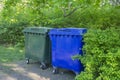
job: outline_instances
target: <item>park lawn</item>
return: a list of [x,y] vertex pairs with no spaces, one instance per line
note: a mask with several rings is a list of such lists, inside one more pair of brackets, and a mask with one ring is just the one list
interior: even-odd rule
[[12,62],[17,61],[24,59],[24,50],[20,48],[11,46],[8,47],[0,45],[0,63]]

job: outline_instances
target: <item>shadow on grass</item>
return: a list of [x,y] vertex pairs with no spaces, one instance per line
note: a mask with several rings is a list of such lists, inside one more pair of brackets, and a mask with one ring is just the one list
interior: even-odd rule
[[21,60],[24,58],[24,50],[19,48],[10,46],[8,47],[4,46],[0,46],[0,62],[4,63],[9,62],[11,62]]

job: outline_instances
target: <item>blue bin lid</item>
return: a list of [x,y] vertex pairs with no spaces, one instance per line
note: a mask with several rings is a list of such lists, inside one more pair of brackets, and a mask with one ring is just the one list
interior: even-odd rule
[[85,28],[61,28],[57,29],[51,29],[49,33],[49,35],[82,35],[87,32],[87,29]]

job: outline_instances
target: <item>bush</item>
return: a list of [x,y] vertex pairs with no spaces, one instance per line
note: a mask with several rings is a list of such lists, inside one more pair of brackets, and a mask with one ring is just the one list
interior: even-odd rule
[[12,0],[7,0],[3,2],[4,6],[1,12],[0,13],[0,43],[18,43],[19,41],[21,42],[23,38],[22,29],[29,26],[40,26],[59,27],[82,27],[93,28],[97,28],[104,29],[112,27],[119,27],[120,23],[119,18],[120,20],[120,10],[119,6],[112,6],[108,5],[100,7],[99,5],[100,1],[98,1],[94,2],[93,0],[87,1],[81,0],[65,1],[67,0],[60,1],[58,0],[54,1],[50,1],[40,0],[42,1],[36,0],[25,0],[27,1],[22,0],[18,0],[10,1]]
[[20,3],[20,0],[15,0],[11,2],[12,1],[8,0],[4,2],[4,6],[0,14],[0,19],[1,17],[0,22],[0,43],[5,43],[12,44],[23,43],[23,39],[24,41],[22,30],[26,27],[30,25],[29,22],[30,20],[27,18],[25,17],[29,17],[24,13],[27,12],[23,10],[26,10],[22,8],[24,7],[20,5],[22,4],[17,4]]
[[83,55],[84,56],[77,56],[81,61],[83,64],[85,68],[84,72],[82,72],[75,78],[78,80],[119,80],[120,78],[120,66],[119,68],[120,64],[120,42],[119,38],[120,40],[119,30],[113,29],[115,28],[109,28],[111,29],[102,30],[98,29],[100,30],[89,30],[87,34],[85,34],[84,39],[85,44],[83,48],[83,51],[85,51]]

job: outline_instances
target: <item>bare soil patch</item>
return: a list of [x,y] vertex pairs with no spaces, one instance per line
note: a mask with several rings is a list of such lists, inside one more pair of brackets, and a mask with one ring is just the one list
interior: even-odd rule
[[52,74],[52,69],[53,71],[52,67],[49,68],[45,70],[40,69],[39,64],[37,63],[26,64],[25,61],[17,61],[19,62],[7,63],[0,63],[0,80],[74,80],[75,76],[75,74],[69,71],[65,70],[63,70],[61,69],[59,74]]

